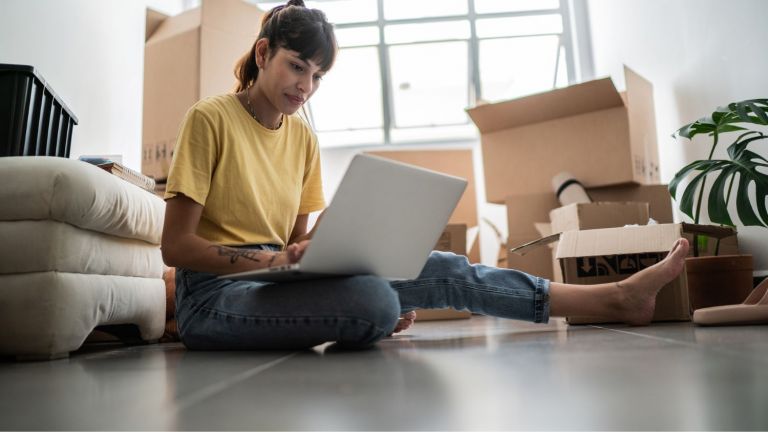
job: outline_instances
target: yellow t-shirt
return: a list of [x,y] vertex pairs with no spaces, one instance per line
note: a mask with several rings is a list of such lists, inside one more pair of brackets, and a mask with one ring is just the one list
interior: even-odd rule
[[207,240],[221,245],[268,244],[286,245],[298,215],[320,210],[325,206],[321,180],[319,150],[316,136],[305,122],[297,115],[285,116],[282,126],[276,130],[267,129],[252,118],[234,94],[226,94],[201,100],[189,110],[182,124],[176,145],[166,187],[165,200],[181,193],[205,207],[196,234]]

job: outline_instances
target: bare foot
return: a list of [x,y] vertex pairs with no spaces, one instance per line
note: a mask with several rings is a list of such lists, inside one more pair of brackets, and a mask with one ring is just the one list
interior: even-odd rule
[[687,239],[681,238],[676,241],[669,253],[663,260],[646,269],[645,269],[616,284],[621,290],[622,297],[620,311],[621,319],[631,325],[648,325],[653,317],[657,293],[662,287],[676,278],[684,268],[685,260],[688,253],[689,245]]
[[416,311],[411,311],[404,314],[402,314],[393,332],[390,336],[395,333],[398,333],[408,329],[413,325],[416,319]]

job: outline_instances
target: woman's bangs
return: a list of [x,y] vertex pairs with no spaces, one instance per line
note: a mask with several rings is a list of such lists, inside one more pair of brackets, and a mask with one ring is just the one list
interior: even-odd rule
[[336,52],[336,46],[334,36],[320,31],[304,31],[288,40],[288,49],[298,52],[301,60],[311,60],[319,66],[322,71],[328,71],[332,66],[335,60]]

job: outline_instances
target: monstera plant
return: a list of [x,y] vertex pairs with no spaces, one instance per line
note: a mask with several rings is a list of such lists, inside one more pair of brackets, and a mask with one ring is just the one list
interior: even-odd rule
[[[681,128],[672,135],[689,139],[699,135],[709,136],[711,146],[707,160],[694,161],[680,170],[669,184],[669,189],[673,198],[677,197],[678,188],[686,178],[690,178],[678,202],[682,212],[698,224],[703,212],[707,181],[711,180],[705,208],[711,222],[735,228],[736,215],[742,225],[768,227],[768,212],[765,207],[768,196],[768,160],[754,148],[768,137],[764,132],[768,123],[768,99],[753,99],[733,103],[717,109],[710,115]],[[690,305],[692,310],[707,307],[738,303],[748,296],[752,289],[753,256],[749,255],[720,255],[720,237],[714,247],[714,256],[699,256],[702,250],[708,250],[709,237],[705,235],[693,235],[693,257],[686,259],[686,267]],[[735,138],[727,147],[727,158],[713,159],[717,145],[726,138]],[[729,206],[731,199],[735,200],[735,216]],[[766,149],[767,142],[763,142],[762,150]]]
[[[737,217],[743,225],[768,227],[768,212],[765,207],[768,196],[768,160],[753,149],[758,142],[768,137],[761,129],[768,124],[768,99],[753,99],[733,103],[715,110],[711,115],[684,126],[674,133],[672,137],[676,136],[691,139],[699,134],[711,137],[711,146],[708,159],[694,161],[677,172],[668,187],[673,198],[677,197],[677,189],[685,178],[693,176],[685,188],[679,201],[680,210],[691,218],[695,223],[699,223],[701,215],[707,180],[713,178],[705,208],[711,222],[728,226],[736,226],[728,205],[731,199],[735,200]],[[724,134],[737,137],[727,148],[727,159],[713,159],[714,153]],[[698,238],[694,243],[694,251],[698,251],[702,243]],[[750,195],[750,185],[754,185],[754,201]]]

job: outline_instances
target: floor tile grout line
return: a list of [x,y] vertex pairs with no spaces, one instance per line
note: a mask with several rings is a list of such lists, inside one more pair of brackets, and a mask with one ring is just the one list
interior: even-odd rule
[[650,339],[662,341],[674,344],[681,345],[693,348],[702,349],[706,351],[712,352],[738,358],[744,360],[755,360],[761,363],[767,362],[760,357],[746,356],[727,350],[719,349],[674,339],[655,336],[638,333],[594,325],[590,327],[626,334]]
[[595,325],[591,325],[591,327],[630,335],[642,337],[650,339],[659,340],[672,343],[687,345],[692,346],[698,346],[698,345],[687,342],[677,340],[669,338],[662,337],[642,334],[624,330],[616,329]]
[[243,372],[220,382],[208,386],[200,390],[194,392],[190,395],[179,399],[175,405],[175,413],[178,413],[208,398],[224,391],[231,386],[254,376],[298,354],[298,352],[296,352]]

